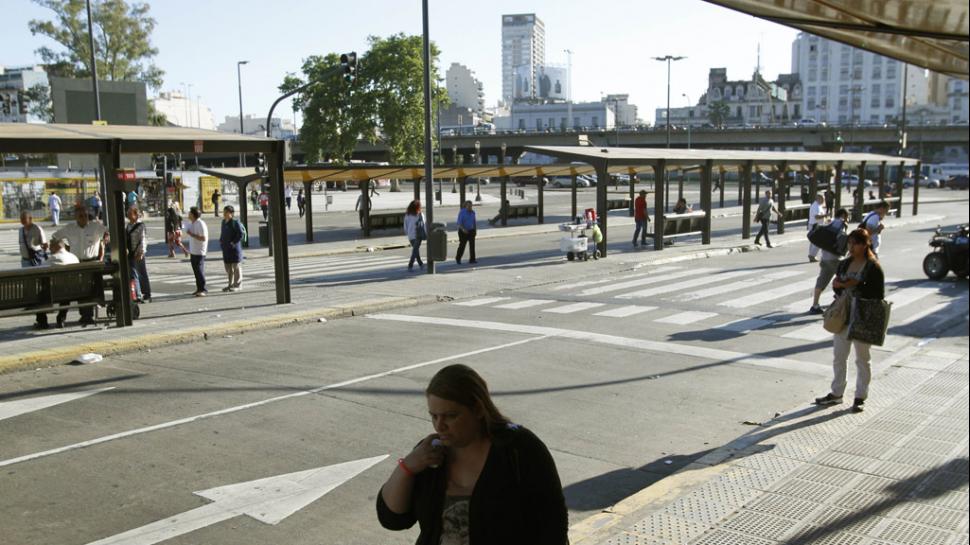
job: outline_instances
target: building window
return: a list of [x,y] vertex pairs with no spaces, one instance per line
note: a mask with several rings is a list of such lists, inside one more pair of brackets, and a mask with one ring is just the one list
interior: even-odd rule
[[549,129],[553,129],[555,126],[555,118],[550,117],[548,120],[548,124],[547,128]]
[[871,97],[870,106],[873,108],[878,108],[880,103],[881,88],[880,84],[873,84],[871,90]]
[[811,67],[809,70],[808,75],[808,80],[809,82],[813,82],[817,81],[817,71],[815,67]]
[[592,119],[592,126],[593,128],[597,128],[599,127],[599,123],[598,116],[593,116]]
[[519,119],[518,122],[518,129],[524,131],[526,127],[525,124],[525,119]]
[[881,64],[874,64],[872,68],[872,79],[881,79],[882,73],[882,68]]
[[896,69],[898,62],[896,61],[890,61],[886,67],[886,79],[896,79]]
[[807,100],[807,108],[810,110],[815,110],[816,108],[816,101],[814,97],[809,97]]
[[573,122],[574,129],[575,128],[579,128],[580,126],[580,117],[576,116],[578,117],[574,117]]
[[849,75],[850,71],[848,66],[843,64],[840,68],[839,76],[841,80],[845,80],[849,79]]
[[541,118],[537,118],[535,121],[536,130],[539,131],[543,130],[542,129],[542,122]]
[[820,80],[823,81],[828,81],[829,77],[829,72],[828,67],[827,65],[823,65],[820,71]]
[[567,127],[567,119],[566,117],[562,117],[561,119],[560,126],[561,130],[565,130]]
[[895,102],[894,97],[888,95],[885,99],[885,108],[895,108]]

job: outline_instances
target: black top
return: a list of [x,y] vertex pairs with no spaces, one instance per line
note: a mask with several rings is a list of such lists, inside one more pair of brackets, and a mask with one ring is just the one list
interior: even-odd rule
[[[510,424],[494,433],[487,459],[471,496],[469,511],[469,544],[477,545],[568,545],[568,517],[561,485],[554,461],[545,445],[530,431],[520,426]],[[377,496],[377,515],[382,526],[393,531],[411,528],[417,521],[421,530],[415,545],[438,545],[441,537],[442,514],[445,502],[448,477],[447,462],[436,469],[429,468],[415,476],[409,513],[395,514],[385,503],[380,492]]]
[[[863,268],[861,280],[854,290],[854,296],[864,299],[873,299],[880,300],[884,299],[884,274],[878,262],[869,260]],[[846,273],[852,260],[851,256],[840,261],[837,270],[837,274],[840,278]],[[842,289],[835,290],[838,295],[841,295]]]

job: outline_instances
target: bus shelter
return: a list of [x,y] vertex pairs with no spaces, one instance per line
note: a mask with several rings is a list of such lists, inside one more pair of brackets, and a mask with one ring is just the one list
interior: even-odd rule
[[[270,206],[272,218],[283,218],[283,170],[284,142],[279,140],[188,128],[107,125],[0,123],[0,154],[88,154],[97,156],[103,186],[107,225],[112,242],[110,258],[116,263],[127,264],[128,260],[124,229],[125,211],[124,192],[134,188],[134,172],[122,168],[122,156],[128,154],[146,155],[156,153],[194,155],[209,153],[227,154],[231,153],[266,154],[271,190]],[[289,271],[285,221],[277,221],[273,234],[275,245],[279,250],[274,255],[277,304],[290,303]],[[118,266],[111,275],[117,300],[116,324],[122,327],[132,325],[130,289],[122,289],[130,284],[130,272],[126,266]]]
[[[778,209],[782,214],[778,222],[778,233],[784,233],[784,216],[789,172],[794,169],[804,169],[810,177],[810,194],[814,197],[817,191],[819,169],[833,168],[836,199],[840,199],[843,169],[856,168],[860,185],[856,194],[853,209],[857,217],[862,209],[864,198],[861,181],[865,179],[868,166],[877,166],[879,173],[879,195],[884,197],[889,165],[898,166],[894,183],[898,197],[897,215],[901,215],[903,204],[903,178],[906,167],[914,166],[913,213],[917,213],[920,161],[903,157],[861,153],[791,152],[734,150],[693,150],[658,148],[609,148],[585,146],[527,146],[526,150],[568,162],[581,162],[593,167],[599,180],[608,180],[610,172],[625,171],[630,173],[630,192],[632,198],[634,174],[652,172],[654,176],[654,211],[658,217],[665,208],[665,187],[668,170],[699,168],[701,173],[701,208],[705,213],[700,226],[702,244],[709,244],[711,235],[712,183],[715,167],[739,168],[741,172],[742,194],[742,238],[750,237],[751,205],[751,189],[753,173],[760,168],[771,170],[775,173],[776,196]],[[608,246],[608,189],[606,183],[597,183],[596,207],[604,240],[597,248],[606,257]],[[661,251],[664,246],[664,221],[654,221],[654,248]]]

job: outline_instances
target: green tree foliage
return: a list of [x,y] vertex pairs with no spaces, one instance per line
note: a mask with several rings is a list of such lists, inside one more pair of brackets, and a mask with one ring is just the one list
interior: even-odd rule
[[[390,161],[396,163],[415,163],[423,161],[423,108],[422,37],[397,34],[387,38],[369,37],[369,51],[359,56],[356,82],[349,85],[338,76],[324,80],[323,73],[339,63],[339,54],[309,57],[302,66],[303,79],[288,75],[279,89],[284,92],[295,89],[306,81],[319,82],[296,98],[295,106],[303,112],[304,122],[299,136],[309,161],[330,160],[341,162],[349,158],[359,139],[384,142],[389,147]],[[432,43],[432,63],[433,107],[447,104],[447,92],[438,84],[439,78],[437,66],[438,50]]]
[[36,84],[25,90],[24,95],[24,99],[28,105],[28,113],[37,117],[48,123],[53,123],[53,109],[49,87],[42,84]]
[[[149,5],[142,3],[129,4],[124,0],[92,0],[92,14],[96,64],[99,78],[111,81],[142,81],[151,89],[156,90],[161,87],[164,72],[151,61],[159,51],[151,45],[151,34],[157,22],[149,15]],[[48,67],[52,75],[76,77],[90,77],[91,71],[85,0],[32,0],[37,4],[52,11],[54,16],[51,21],[31,20],[28,25],[32,34],[45,36],[53,40],[63,47],[64,51],[56,51],[46,46],[39,48],[37,52]]]
[[711,103],[708,116],[712,124],[716,127],[723,128],[727,121],[730,115],[730,108],[727,103],[722,100]]

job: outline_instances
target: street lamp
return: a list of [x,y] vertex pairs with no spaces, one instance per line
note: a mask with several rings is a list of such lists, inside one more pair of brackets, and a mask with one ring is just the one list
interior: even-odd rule
[[688,107],[687,130],[687,148],[691,150],[691,122],[692,102],[689,96],[685,93],[683,93],[682,96],[687,99]]
[[671,62],[685,59],[687,56],[675,56],[667,55],[663,57],[653,57],[653,59],[659,61],[667,63],[667,96],[666,119],[666,147],[670,148],[671,131],[670,116],[670,90],[671,68]]
[[[482,200],[480,191],[481,183],[481,179],[480,175],[476,177],[476,202],[481,202]],[[476,164],[480,165],[482,164],[480,152],[480,148],[481,146],[480,141],[476,140],[474,145],[476,152]]]
[[[239,117],[240,135],[244,135],[243,114],[242,92],[241,83],[241,66],[249,63],[249,60],[237,61],[237,81],[238,87],[239,109]],[[240,153],[239,160],[239,166],[241,167],[245,166],[245,158],[244,154]]]

